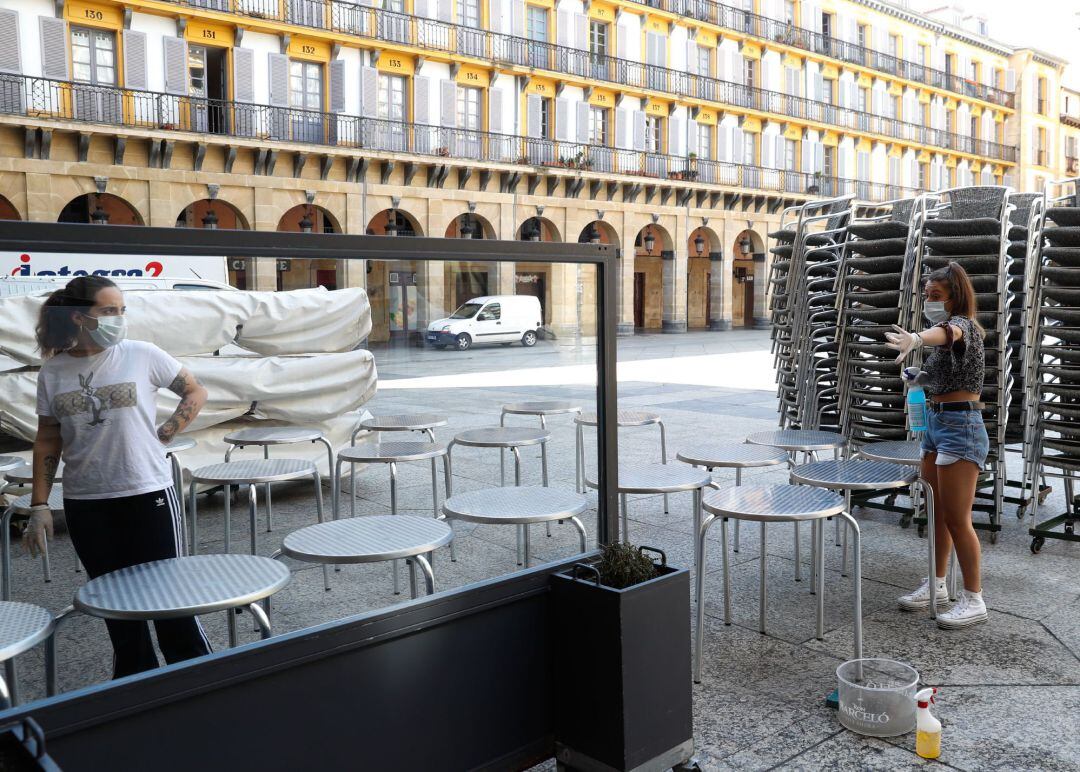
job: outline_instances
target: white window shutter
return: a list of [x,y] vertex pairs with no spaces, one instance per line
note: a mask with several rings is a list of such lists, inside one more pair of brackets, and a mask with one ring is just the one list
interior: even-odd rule
[[377,68],[365,66],[361,68],[361,97],[362,117],[377,118],[379,114],[378,103],[378,80],[379,76]]
[[744,140],[742,128],[731,127],[731,154],[733,163],[740,164],[749,163],[744,157]]
[[[534,94],[527,95],[526,135],[531,138],[540,138],[542,126],[541,117],[541,97]],[[556,121],[559,117],[556,113]]]
[[1008,69],[1006,72],[1006,91],[1011,92],[1015,92],[1016,86],[1017,72],[1013,69]]
[[572,141],[571,114],[571,104],[569,100],[565,98],[555,98],[555,138],[559,141]]
[[518,37],[525,37],[525,0],[509,0],[509,34]]
[[493,88],[488,91],[488,128],[489,132],[498,134],[503,132],[502,121],[502,91],[498,89]]
[[693,154],[697,155],[699,152],[698,144],[699,136],[699,123],[695,120],[691,119],[687,121],[687,145],[686,149],[687,155]]
[[731,81],[738,84],[745,84],[745,65],[743,55],[738,51],[732,51],[729,53],[730,57],[729,69]]
[[616,40],[616,52],[617,58],[624,60],[628,58],[628,37],[630,33],[625,31],[617,25],[614,25]]
[[676,117],[671,117],[668,122],[669,128],[668,154],[675,156],[680,156],[685,154],[685,130],[684,119]]
[[719,160],[729,162],[732,160],[731,132],[731,127],[725,126],[718,126],[718,150],[717,155]]
[[634,110],[621,108],[616,111],[616,146],[621,149],[631,149],[633,145],[632,138],[633,132]]
[[818,142],[814,144],[815,154],[815,171],[824,171],[824,147],[822,143]]
[[786,169],[787,157],[786,158],[787,145],[787,141],[784,136],[779,134],[775,136],[775,166],[779,169]]
[[453,21],[453,5],[452,0],[438,0],[437,5],[436,13],[439,21],[449,23]]
[[430,100],[431,78],[422,76],[415,76],[413,79],[413,122],[417,124],[426,125],[431,125],[430,114]]
[[587,144],[591,141],[589,129],[590,107],[588,103],[579,101],[576,105],[576,142],[580,144]]
[[561,46],[573,46],[573,16],[571,12],[567,10],[559,10],[556,15],[556,43]]
[[39,26],[41,42],[42,68],[42,75],[46,78],[61,80],[67,80],[69,76],[67,44],[67,26],[65,20],[52,17],[39,16]]
[[0,9],[0,72],[21,73],[20,39],[19,34],[19,19],[18,12],[10,9]]
[[237,47],[233,49],[233,87],[234,99],[238,102],[251,103],[254,99],[254,50]]
[[283,54],[268,53],[269,67],[269,102],[271,106],[280,107],[289,107],[289,61],[288,56]]
[[698,47],[696,43],[692,41],[688,41],[687,44],[686,54],[687,62],[687,70],[690,74],[695,75],[699,74],[698,61]]
[[455,128],[457,124],[457,85],[455,81],[450,79],[443,79],[440,83],[440,125],[447,128]]
[[329,62],[328,69],[329,91],[329,103],[328,108],[329,112],[339,114],[345,112],[345,60],[336,59]]
[[771,137],[763,134],[761,145],[761,166],[765,168],[775,168],[774,157],[775,146]]
[[[146,51],[147,37],[145,33],[125,28],[123,32],[124,62],[124,81],[127,88],[143,90],[148,89],[148,77]],[[3,28],[3,16],[0,14],[0,42],[4,40]],[[0,47],[0,57],[3,57],[5,52]],[[4,69],[2,61],[0,61],[0,70]]]
[[842,147],[837,147],[836,151],[837,167],[837,175],[839,179],[847,179],[847,153]]
[[[166,36],[162,38],[164,69],[164,89],[167,93],[177,95],[188,95],[188,75],[187,44],[185,40],[177,37]],[[286,62],[285,78],[284,103],[287,107],[287,57],[283,57]],[[270,76],[271,80],[271,94],[274,94],[274,75],[273,60],[271,60]],[[271,105],[277,105],[271,97]],[[283,56],[271,54],[271,56]]]
[[646,151],[646,114],[642,111],[633,111],[632,117],[633,119],[633,149],[637,151]]
[[585,14],[574,13],[574,46],[579,49],[585,51],[589,50],[589,29],[588,18]]

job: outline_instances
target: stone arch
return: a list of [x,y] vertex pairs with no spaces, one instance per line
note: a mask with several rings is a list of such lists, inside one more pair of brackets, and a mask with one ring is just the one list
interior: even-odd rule
[[418,219],[407,211],[398,208],[382,210],[372,217],[367,225],[366,234],[371,235],[418,236],[424,235]]
[[204,199],[194,201],[179,212],[176,221],[176,227],[185,227],[250,230],[247,220],[239,209],[227,201],[220,199]]
[[[515,233],[515,239],[550,242],[561,242],[563,239],[556,225],[550,219],[540,216],[535,216],[526,219],[517,229]],[[535,236],[539,228],[539,237]]]
[[[595,243],[610,244],[617,248],[621,247],[617,231],[609,224],[601,220],[593,220],[584,227],[577,239],[579,243],[593,243],[595,239],[599,239]],[[590,232],[595,228],[595,233]]]
[[443,235],[447,238],[463,238],[462,229],[464,227],[471,231],[470,238],[491,240],[496,238],[495,229],[488,219],[478,214],[465,212],[451,219]]
[[754,319],[762,317],[764,313],[764,294],[766,277],[764,275],[764,242],[761,236],[752,229],[741,230],[731,246],[732,262],[732,326],[751,328],[754,324]]
[[[339,267],[336,260],[326,259],[293,258],[275,260],[276,280],[276,289],[281,290],[301,289],[322,286],[330,290],[337,289],[340,279]],[[298,204],[285,211],[279,219],[276,230],[282,232],[342,233],[343,231],[336,217],[325,208],[315,204]]]
[[634,272],[633,309],[634,328],[640,330],[662,330],[665,318],[665,298],[673,295],[673,286],[675,281],[674,262],[674,243],[668,229],[656,223],[649,223],[640,229],[635,237],[633,268]]
[[56,220],[61,223],[96,223],[116,225],[143,225],[144,221],[137,208],[125,199],[110,193],[87,193],[75,197],[64,206]]
[[20,220],[22,219],[21,215],[15,205],[9,201],[10,200],[0,194],[0,220]]
[[687,239],[687,327],[693,329],[705,329],[713,327],[711,321],[719,316],[722,305],[723,270],[722,255],[722,242],[714,230],[702,224],[690,232]]
[[282,232],[344,233],[337,219],[329,210],[316,204],[298,204],[285,211],[279,219],[276,230]]

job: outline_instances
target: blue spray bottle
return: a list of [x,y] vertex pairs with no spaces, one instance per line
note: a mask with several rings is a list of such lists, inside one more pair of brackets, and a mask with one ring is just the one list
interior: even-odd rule
[[927,428],[927,401],[925,392],[922,386],[912,383],[908,390],[907,401],[908,424],[910,432],[925,432]]

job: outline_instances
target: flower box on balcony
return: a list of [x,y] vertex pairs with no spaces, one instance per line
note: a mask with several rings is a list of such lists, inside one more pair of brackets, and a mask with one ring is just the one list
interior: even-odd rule
[[438,147],[435,152],[437,156],[445,157],[449,157],[450,152],[448,147]]

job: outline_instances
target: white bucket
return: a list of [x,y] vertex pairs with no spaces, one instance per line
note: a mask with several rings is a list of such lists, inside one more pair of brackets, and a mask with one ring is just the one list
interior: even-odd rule
[[893,660],[868,658],[848,661],[837,667],[840,724],[859,734],[881,737],[899,736],[912,731],[916,725],[916,706],[914,697],[919,683],[919,673],[910,666]]

